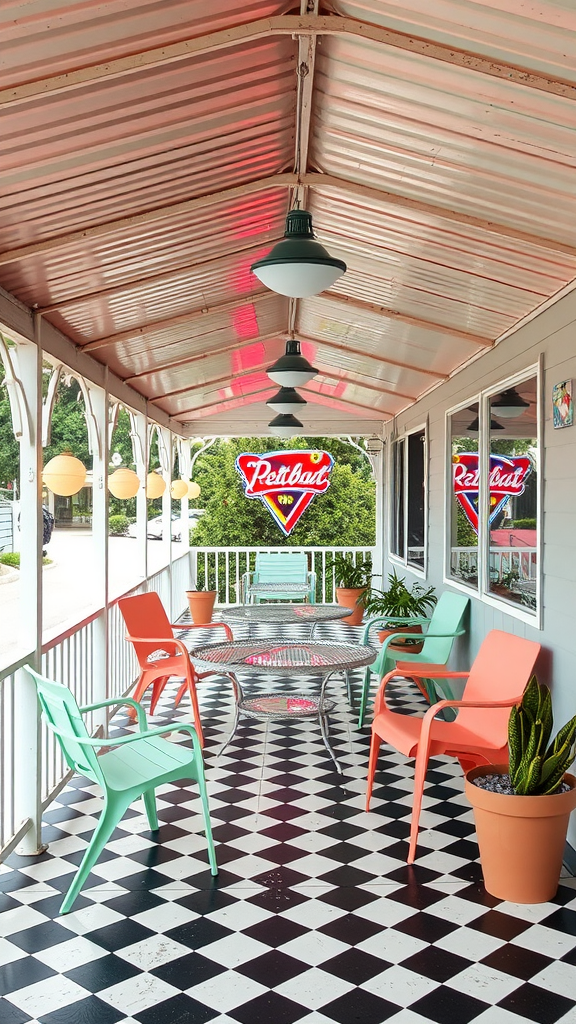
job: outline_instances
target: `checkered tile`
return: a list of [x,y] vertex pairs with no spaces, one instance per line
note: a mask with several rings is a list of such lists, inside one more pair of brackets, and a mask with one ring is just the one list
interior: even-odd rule
[[[553,902],[534,908],[501,903],[483,891],[471,812],[465,803],[459,766],[447,758],[433,761],[428,775],[417,864],[405,865],[412,787],[412,766],[393,750],[382,748],[370,814],[363,812],[369,729],[359,734],[347,707],[343,681],[330,686],[338,705],[332,717],[332,738],[344,775],[335,772],[315,723],[243,723],[223,756],[218,756],[232,722],[230,685],[225,680],[201,683],[200,693],[205,725],[207,777],[220,874],[214,881],[209,872],[196,791],[184,781],[158,791],[160,833],[150,834],[141,804],[130,809],[92,873],[71,914],[59,916],[60,902],[90,837],[101,806],[98,787],[76,777],[45,814],[49,851],[38,859],[13,856],[0,869],[0,1017],[1,1024],[204,1024],[382,1023],[511,1024],[523,1019],[541,1024],[576,1023],[576,884],[566,878]],[[421,697],[410,684],[397,683],[391,696],[399,711],[422,714]],[[173,687],[166,691],[155,722],[172,720]],[[318,637],[361,636],[342,625],[324,625]],[[285,688],[302,689],[303,679],[283,680]],[[271,680],[261,678],[247,687],[270,689]],[[175,718],[188,720],[189,709],[184,701]],[[121,732],[129,725],[120,715],[113,724]]]

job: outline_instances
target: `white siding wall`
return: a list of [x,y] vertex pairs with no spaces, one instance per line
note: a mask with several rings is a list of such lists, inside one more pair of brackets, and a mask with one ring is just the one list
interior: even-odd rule
[[[576,713],[576,426],[554,430],[552,423],[551,394],[553,383],[576,377],[576,292],[572,292],[502,342],[493,350],[459,373],[397,419],[395,428],[398,433],[422,423],[428,416],[429,430],[429,492],[428,579],[440,591],[448,586],[443,582],[445,458],[445,416],[446,410],[487,388],[543,359],[543,569],[544,573],[542,630],[535,628],[474,598],[472,602],[470,635],[458,644],[451,663],[453,667],[467,667],[488,630],[498,628],[539,641],[546,648],[539,664],[539,678],[552,686],[556,722],[558,727]],[[576,815],[573,816],[569,840],[576,848]]]

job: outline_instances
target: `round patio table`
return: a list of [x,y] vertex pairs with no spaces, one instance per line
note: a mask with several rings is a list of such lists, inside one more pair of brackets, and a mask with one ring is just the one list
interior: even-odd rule
[[312,639],[318,623],[343,619],[350,615],[350,609],[339,605],[331,604],[317,604],[319,605],[288,603],[283,604],[267,603],[262,604],[230,606],[222,610],[222,617],[225,622],[231,620],[233,624],[240,623],[248,625],[248,637],[251,625],[268,624],[286,625],[303,624],[309,626],[309,638]]
[[[221,752],[225,750],[235,734],[241,714],[251,719],[281,721],[314,719],[318,721],[325,746],[339,772],[341,770],[329,741],[328,714],[334,707],[334,702],[325,699],[326,686],[331,676],[365,666],[374,661],[377,652],[372,646],[321,641],[298,642],[294,641],[252,641],[247,640],[208,645],[192,649],[190,655],[196,667],[205,671],[218,669],[231,680],[235,699],[235,715],[231,733]],[[255,676],[273,675],[283,677],[299,674],[318,677],[322,679],[319,694],[269,692],[252,697],[246,697],[237,677],[242,672]]]

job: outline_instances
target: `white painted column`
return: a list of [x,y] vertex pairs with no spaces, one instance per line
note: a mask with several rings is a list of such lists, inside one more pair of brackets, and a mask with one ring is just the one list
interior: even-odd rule
[[[20,549],[21,558],[20,571],[20,639],[33,668],[40,669],[42,640],[42,472],[43,465],[41,436],[42,422],[42,354],[40,346],[40,316],[35,316],[36,344],[18,346],[18,366],[25,407],[23,411],[24,429],[20,444]],[[16,849],[18,853],[28,856],[43,852],[41,837],[41,784],[40,714],[35,685],[28,674],[21,668],[16,674],[15,732],[14,736],[15,764],[14,792],[16,821],[30,820],[31,826]]]
[[376,499],[375,515],[376,537],[374,565],[374,586],[381,587],[384,576],[385,543],[384,545],[385,533],[384,468],[384,449],[378,454],[372,456],[374,468]]
[[149,452],[148,420],[146,414],[130,412],[133,455],[135,464],[135,470],[140,479],[141,485],[136,497],[137,533],[136,539],[138,554],[139,575],[145,580],[148,575],[148,555],[147,528],[148,514],[146,492],[146,480],[148,472]]
[[[88,428],[91,433],[91,444],[93,459],[93,485],[92,540],[94,552],[94,589],[96,601],[102,610],[93,624],[92,695],[94,702],[105,700],[109,695],[109,655],[108,632],[109,577],[108,484],[109,441],[108,421],[109,417],[107,390],[87,384],[94,418]],[[106,735],[108,715],[105,708],[95,715],[94,726],[101,726]]]

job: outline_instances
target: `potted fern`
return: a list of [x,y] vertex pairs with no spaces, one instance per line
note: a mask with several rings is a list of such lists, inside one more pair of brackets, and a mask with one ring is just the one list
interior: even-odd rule
[[560,875],[570,813],[576,806],[576,778],[567,772],[576,754],[576,715],[551,738],[553,722],[550,689],[532,677],[525,690],[520,704],[511,709],[508,733],[509,765],[484,765],[467,772],[465,786],[466,794],[473,807],[485,887],[494,896],[515,903],[546,903],[555,895]]
[[[361,599],[365,612],[371,617],[381,617],[385,620],[388,615],[392,621],[383,623],[383,628],[379,634],[379,638],[382,643],[393,632],[405,632],[422,633],[422,625],[410,625],[409,619],[423,617],[432,610],[437,600],[433,586],[426,589],[416,582],[409,590],[403,578],[398,577],[395,570],[388,577],[388,588],[384,591],[373,588],[366,592]],[[408,646],[411,652],[418,653],[422,648],[422,641],[405,638],[389,644],[395,650],[401,650]],[[405,626],[397,620],[404,618],[408,621]]]
[[326,564],[326,574],[333,574],[338,605],[351,608],[351,615],[341,620],[349,625],[358,625],[362,622],[363,610],[362,598],[369,588],[372,577],[372,563],[370,558],[355,563],[352,554],[336,553],[333,559]]

